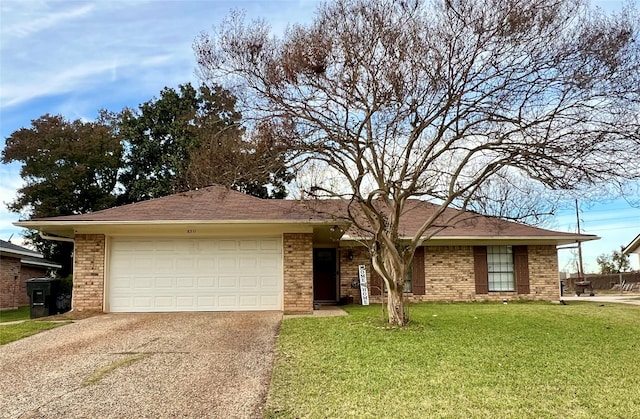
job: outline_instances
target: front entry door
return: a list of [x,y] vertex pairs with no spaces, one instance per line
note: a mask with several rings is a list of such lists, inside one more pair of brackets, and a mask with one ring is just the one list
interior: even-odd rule
[[327,302],[333,302],[337,301],[336,248],[317,248],[313,250],[313,293],[314,301]]

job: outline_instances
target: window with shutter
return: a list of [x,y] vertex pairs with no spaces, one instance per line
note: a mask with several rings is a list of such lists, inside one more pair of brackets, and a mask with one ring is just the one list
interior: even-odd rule
[[514,266],[516,282],[516,289],[518,294],[530,294],[530,284],[528,260],[528,246],[513,246],[514,262]]
[[475,278],[476,294],[488,294],[488,280],[487,257],[487,248],[484,246],[474,246],[474,266]]
[[488,291],[515,291],[515,269],[513,251],[512,246],[487,246],[487,253]]
[[409,270],[412,274],[411,282],[411,286],[410,291],[415,295],[425,295],[425,256],[424,247],[420,246],[415,250],[413,262],[410,270]]

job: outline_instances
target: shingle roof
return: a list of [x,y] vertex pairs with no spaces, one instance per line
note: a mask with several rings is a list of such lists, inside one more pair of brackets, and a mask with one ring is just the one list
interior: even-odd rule
[[[125,222],[140,222],[144,223],[180,221],[233,221],[256,222],[290,222],[331,223],[346,219],[347,213],[348,201],[335,199],[327,200],[273,200],[254,197],[219,186],[213,186],[205,188],[86,214],[30,220],[19,224],[28,227],[46,225],[49,221],[73,224],[89,222],[93,224]],[[590,240],[597,236],[554,231],[530,226],[493,217],[483,216],[450,208],[436,221],[435,225],[449,225],[448,220],[457,215],[457,222],[436,233],[435,238],[481,238],[514,237],[569,239]],[[408,200],[402,215],[399,231],[401,237],[412,237],[426,219],[440,207],[431,203],[419,200]],[[357,238],[363,235],[352,225],[344,238]]]
[[0,240],[0,251],[7,253],[9,253],[20,256],[29,256],[39,258],[43,258],[42,254],[36,251],[20,246],[14,244],[8,241]]
[[[590,235],[578,235],[574,233],[560,232],[541,228],[493,217],[485,216],[466,211],[449,208],[434,222],[434,229],[427,230],[427,234],[434,231],[438,226],[446,226],[433,237],[469,238],[521,237],[538,238],[553,237],[557,238],[566,237],[581,237],[585,240],[594,239],[598,236]],[[399,226],[399,237],[413,237],[425,221],[438,210],[440,206],[421,200],[413,199],[406,202]],[[322,212],[335,212],[346,215],[347,211],[347,201],[329,200],[315,200],[308,203],[309,207]],[[349,237],[356,238],[361,237],[362,233],[352,226],[346,233]],[[449,220],[454,219],[453,223]]]
[[251,196],[219,186],[212,186],[192,191],[172,195],[85,214],[58,217],[42,218],[30,221],[161,221],[176,221],[180,220],[199,221],[224,220],[263,221],[314,221],[331,219],[315,212],[307,210],[304,206],[296,205],[297,201],[290,201],[263,199]]

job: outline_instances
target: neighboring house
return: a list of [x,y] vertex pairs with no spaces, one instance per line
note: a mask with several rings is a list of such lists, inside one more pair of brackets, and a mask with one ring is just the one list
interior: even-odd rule
[[[216,186],[193,191],[81,215],[20,221],[16,225],[75,240],[73,308],[77,310],[96,310],[110,312],[277,310],[288,312],[311,312],[314,302],[333,303],[351,298],[359,303],[358,265],[366,265],[373,302],[380,301],[380,279],[371,270],[367,251],[358,241],[357,234],[340,214],[345,210],[344,202],[336,200],[297,201],[261,199]],[[594,236],[551,231],[488,217],[465,213],[466,217],[454,227],[445,228],[417,250],[406,288],[406,298],[411,301],[441,300],[470,301],[513,299],[555,300],[559,298],[557,246],[598,238]],[[408,201],[399,232],[408,238],[436,207],[426,201]]]
[[29,304],[29,299],[26,289],[26,280],[33,278],[45,277],[51,272],[62,267],[60,264],[44,259],[42,254],[0,239],[0,310],[14,309]]
[[637,254],[639,259],[640,259],[640,233],[639,235],[635,237],[629,245],[624,249],[623,250],[623,254],[629,255],[633,253]]

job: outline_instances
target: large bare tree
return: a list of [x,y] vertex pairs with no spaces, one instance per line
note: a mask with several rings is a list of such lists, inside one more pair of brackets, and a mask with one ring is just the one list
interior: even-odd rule
[[[292,25],[282,37],[276,37],[264,21],[246,22],[242,13],[232,13],[213,35],[203,34],[194,44],[200,72],[205,79],[222,83],[239,94],[243,115],[274,128],[273,135],[287,139],[290,148],[299,151],[298,164],[308,159],[323,162],[330,172],[342,180],[340,189],[317,185],[316,191],[349,198],[351,220],[363,231],[375,271],[382,277],[388,291],[389,323],[403,325],[408,321],[402,298],[403,282],[415,250],[441,229],[445,207],[504,210],[504,202],[517,202],[512,192],[544,188],[554,197],[558,191],[586,190],[603,184],[614,185],[640,176],[638,156],[640,117],[640,65],[638,15],[632,7],[610,16],[579,0],[401,0],[337,0],[321,5],[310,25]],[[411,238],[399,234],[399,220],[410,198],[427,199],[440,207]],[[521,207],[516,213],[531,216],[532,212]]]

